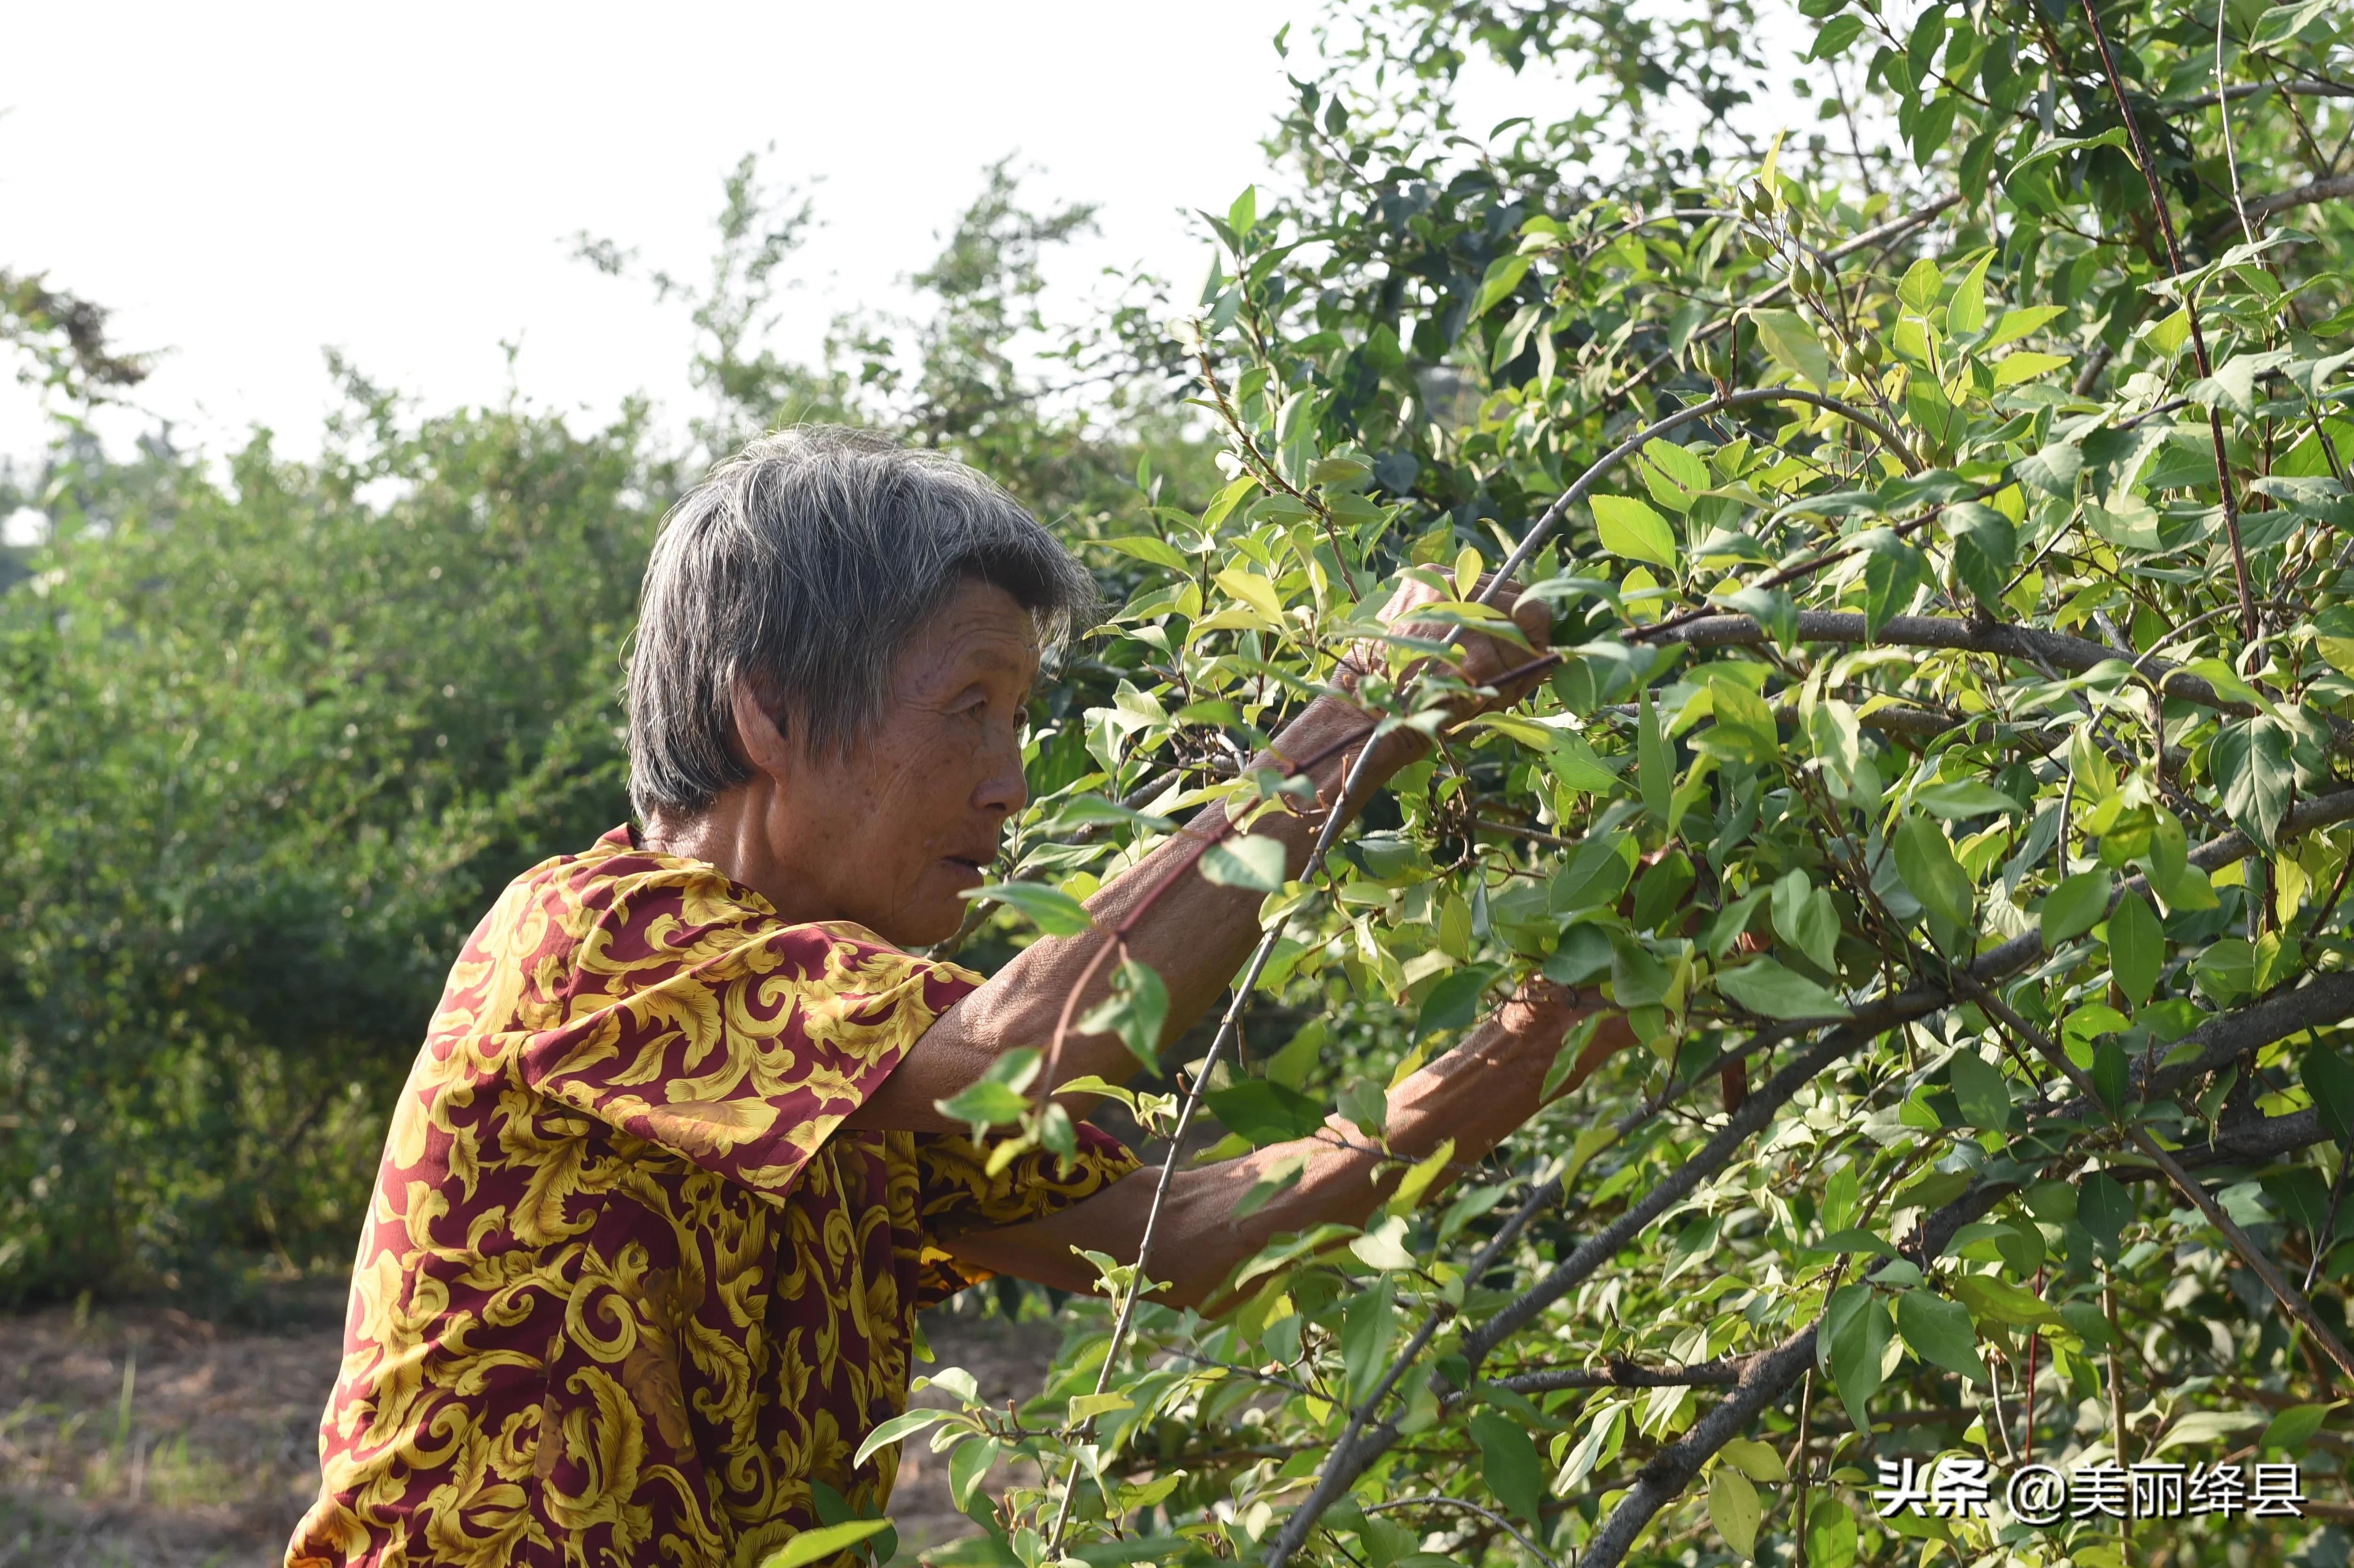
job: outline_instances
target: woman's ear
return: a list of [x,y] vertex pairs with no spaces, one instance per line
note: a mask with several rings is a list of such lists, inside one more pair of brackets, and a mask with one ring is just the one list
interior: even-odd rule
[[733,741],[742,761],[755,771],[781,781],[801,759],[784,733],[784,726],[761,699],[750,680],[739,673],[731,683]]

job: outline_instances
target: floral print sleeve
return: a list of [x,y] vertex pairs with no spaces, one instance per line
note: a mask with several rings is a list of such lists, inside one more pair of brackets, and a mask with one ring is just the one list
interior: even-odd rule
[[987,1152],[964,1136],[918,1135],[915,1149],[922,1222],[927,1234],[918,1304],[927,1305],[990,1277],[989,1272],[953,1261],[938,1244],[973,1231],[1013,1225],[1052,1215],[1140,1168],[1134,1155],[1108,1133],[1084,1124],[1078,1127],[1077,1158],[1066,1166],[1060,1157],[1043,1150],[1027,1150],[993,1176],[987,1172]]

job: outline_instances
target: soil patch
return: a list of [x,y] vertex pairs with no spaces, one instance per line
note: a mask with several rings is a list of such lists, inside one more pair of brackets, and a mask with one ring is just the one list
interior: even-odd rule
[[[168,1308],[126,1307],[82,1311],[62,1308],[0,1318],[0,1568],[273,1568],[317,1485],[316,1429],[342,1349],[332,1308],[270,1330],[209,1323]],[[935,1370],[955,1364],[971,1372],[992,1403],[1035,1394],[1058,1337],[1053,1325],[940,1311],[926,1316]],[[907,1446],[891,1511],[902,1536],[901,1562],[975,1530],[949,1502],[945,1463],[919,1437]]]

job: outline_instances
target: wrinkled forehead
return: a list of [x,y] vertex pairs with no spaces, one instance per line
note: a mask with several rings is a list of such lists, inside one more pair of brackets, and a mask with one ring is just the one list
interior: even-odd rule
[[901,679],[925,682],[991,680],[1030,687],[1039,679],[1046,643],[1037,613],[1021,604],[1011,593],[978,577],[968,577],[939,609],[913,630],[896,662]]

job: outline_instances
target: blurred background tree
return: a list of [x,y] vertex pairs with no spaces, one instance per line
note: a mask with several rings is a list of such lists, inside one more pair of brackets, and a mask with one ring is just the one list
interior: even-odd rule
[[[1083,207],[1033,215],[1002,164],[917,281],[934,310],[907,321],[844,321],[822,363],[781,360],[766,340],[811,202],[769,185],[749,155],[725,178],[714,260],[705,279],[651,278],[695,325],[694,382],[708,399],[682,450],[665,444],[642,406],[590,430],[521,403],[425,415],[339,363],[345,402],[317,460],[281,459],[266,431],[218,462],[154,434],[127,455],[103,450],[77,410],[136,385],[143,362],[108,344],[103,310],[30,279],[0,279],[0,319],[27,376],[58,389],[69,423],[39,466],[0,472],[0,515],[37,515],[47,538],[0,556],[0,1302],[164,1288],[234,1305],[256,1280],[345,1268],[392,1093],[405,1075],[451,955],[504,882],[545,856],[578,849],[627,815],[618,691],[640,573],[662,512],[700,466],[775,424],[818,418],[872,424],[975,461],[1057,524],[1084,535],[1134,493],[1139,461],[1206,495],[1208,449],[1119,335],[1142,319],[1135,309],[1034,360],[1020,339],[1042,334],[1040,256],[1088,220]],[[583,258],[615,274],[631,270],[628,251],[582,237]],[[1050,705],[1087,706],[1086,669]]]

